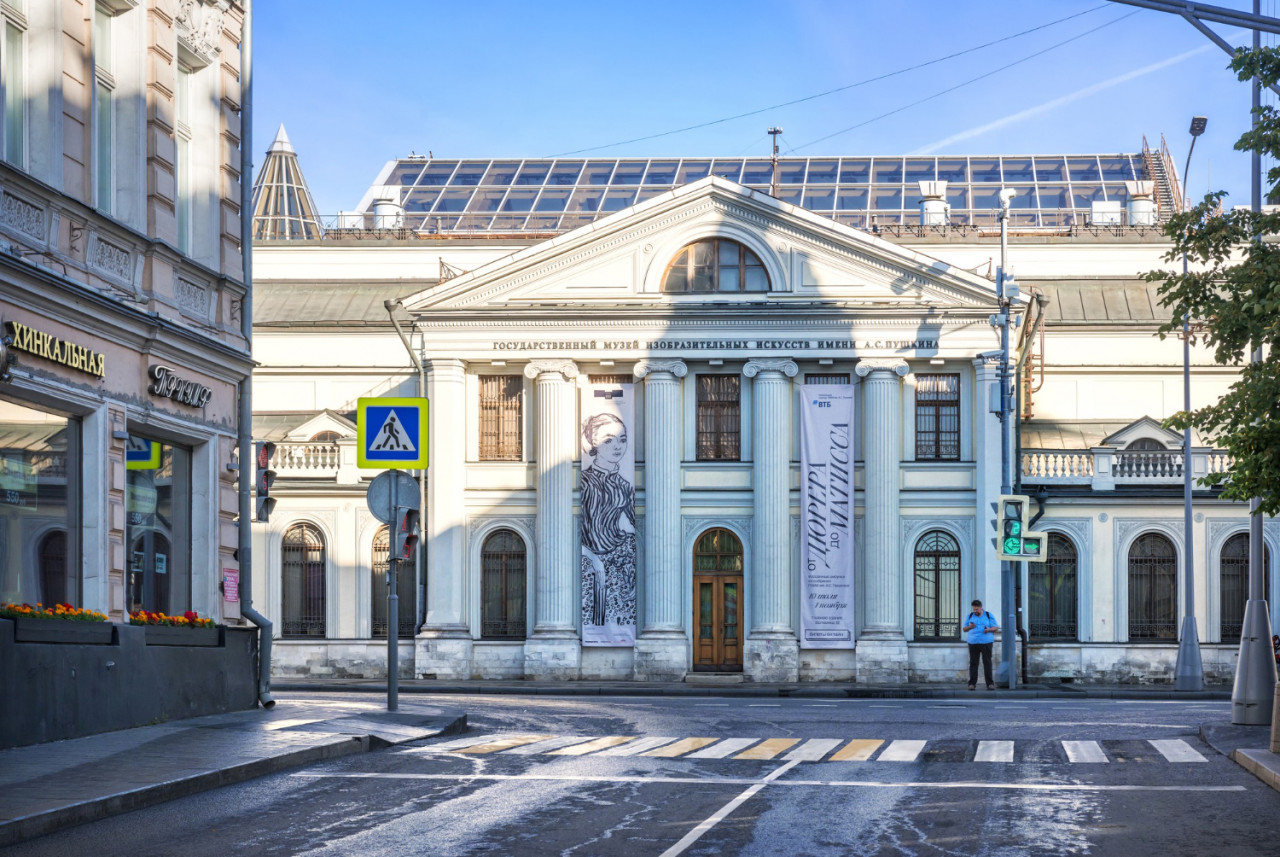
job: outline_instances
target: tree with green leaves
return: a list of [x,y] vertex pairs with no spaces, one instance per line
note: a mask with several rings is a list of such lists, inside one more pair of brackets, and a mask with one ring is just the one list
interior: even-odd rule
[[[1189,271],[1152,271],[1144,279],[1158,283],[1162,303],[1174,316],[1158,330],[1161,338],[1182,332],[1184,316],[1189,319],[1192,332],[1212,348],[1217,364],[1242,366],[1240,377],[1217,403],[1169,417],[1165,425],[1182,430],[1193,428],[1234,458],[1230,472],[1209,474],[1200,483],[1221,486],[1223,498],[1245,501],[1257,496],[1262,514],[1280,514],[1280,332],[1280,211],[1256,213],[1244,208],[1222,210],[1223,191],[1208,194],[1199,204],[1171,217],[1164,230],[1174,244],[1163,258],[1180,266],[1185,253]],[[1280,110],[1264,105],[1257,112],[1257,124],[1234,144],[1238,151],[1257,151],[1263,156],[1280,162]],[[1280,81],[1280,49],[1264,48],[1257,51],[1238,50],[1230,65],[1243,82],[1258,76],[1265,88]],[[1268,170],[1265,198],[1274,200],[1280,192],[1279,166]],[[1250,363],[1251,353],[1260,346],[1262,360]]]

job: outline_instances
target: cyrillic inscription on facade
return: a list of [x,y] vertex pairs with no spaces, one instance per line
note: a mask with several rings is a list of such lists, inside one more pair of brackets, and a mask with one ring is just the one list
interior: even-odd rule
[[93,351],[84,346],[63,340],[49,333],[37,330],[19,322],[5,322],[5,329],[8,336],[12,337],[11,348],[39,357],[100,378],[105,376],[105,358],[102,353]]
[[610,351],[619,350],[670,351],[731,350],[799,352],[809,350],[828,351],[832,350],[855,351],[935,351],[939,346],[938,339],[890,340],[763,339],[759,340],[704,340],[660,339],[651,340],[503,341],[492,341],[492,348],[497,351]]
[[152,382],[148,389],[151,394],[169,398],[179,403],[198,408],[204,407],[214,394],[210,388],[193,381],[185,380],[174,374],[172,368],[161,365],[150,365],[149,372]]

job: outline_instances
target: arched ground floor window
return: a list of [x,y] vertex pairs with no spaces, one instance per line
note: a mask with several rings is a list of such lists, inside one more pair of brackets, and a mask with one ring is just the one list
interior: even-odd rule
[[[1242,632],[1245,605],[1249,596],[1249,558],[1250,538],[1249,533],[1243,532],[1230,537],[1222,548],[1219,565],[1220,575],[1220,639],[1224,642],[1235,642],[1239,640]],[[1264,582],[1264,599],[1270,601],[1270,561],[1269,548],[1264,544],[1263,578]]]
[[1147,533],[1138,537],[1129,550],[1128,559],[1128,636],[1131,641],[1154,640],[1174,640],[1177,636],[1177,556],[1172,542],[1164,535],[1157,533]]
[[1029,629],[1032,638],[1044,640],[1055,639],[1076,640],[1078,632],[1077,591],[1077,551],[1070,539],[1060,533],[1051,533],[1048,538],[1046,561],[1042,563],[1028,563],[1028,599],[1030,616]]
[[[376,534],[372,545],[370,605],[371,611],[371,636],[375,638],[386,638],[389,632],[388,611],[388,572],[390,565],[390,539],[389,528],[384,526]],[[396,578],[399,620],[397,628],[397,638],[404,639],[413,636],[416,630],[415,625],[417,591],[415,567],[415,561],[399,562]]]
[[308,523],[298,523],[289,528],[284,535],[282,549],[283,600],[282,607],[283,620],[281,632],[284,637],[326,637],[326,593],[325,589],[326,549],[324,537],[317,527]]
[[526,607],[527,567],[525,542],[511,529],[499,529],[488,536],[483,543],[481,557],[481,638],[488,640],[524,640],[526,636]]
[[916,544],[914,552],[914,577],[915,613],[914,636],[916,640],[958,640],[960,631],[960,574],[961,562],[959,546],[953,537],[942,531],[932,531],[923,535]]

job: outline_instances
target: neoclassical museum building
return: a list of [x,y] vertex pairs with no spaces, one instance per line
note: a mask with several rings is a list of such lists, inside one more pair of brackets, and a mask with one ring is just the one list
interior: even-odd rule
[[[387,630],[396,621],[403,675],[412,677],[764,681],[959,682],[967,665],[960,627],[974,597],[1003,617],[993,510],[1001,489],[996,270],[1000,263],[999,192],[1013,190],[1007,267],[1020,286],[1011,308],[1017,397],[1011,467],[1047,538],[1047,562],[1024,564],[1017,573],[1021,668],[1033,681],[1171,682],[1182,615],[1184,562],[1194,568],[1194,601],[1208,681],[1231,678],[1246,588],[1248,510],[1198,487],[1189,556],[1183,526],[1182,477],[1231,467],[1227,456],[1195,439],[1190,463],[1163,419],[1181,409],[1182,343],[1154,335],[1168,315],[1141,273],[1164,266],[1160,222],[1182,202],[1168,149],[1116,154],[877,158],[476,160],[409,158],[387,163],[353,212],[316,213],[293,148],[282,128],[257,180],[255,207],[255,436],[275,444],[275,513],[255,530],[255,598],[277,627],[276,675],[385,675]],[[374,471],[357,467],[357,399],[422,395],[430,399],[420,564],[399,569],[400,616],[386,615],[389,535],[365,504]],[[1193,349],[1193,403],[1215,400],[1236,376]],[[1275,591],[1280,528],[1266,521],[1269,591]]]

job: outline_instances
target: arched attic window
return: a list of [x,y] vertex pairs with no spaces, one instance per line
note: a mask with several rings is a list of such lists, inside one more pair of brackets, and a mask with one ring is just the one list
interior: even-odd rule
[[767,292],[771,286],[762,261],[755,253],[739,242],[722,238],[710,238],[686,245],[676,256],[664,275],[661,289],[665,293]]

